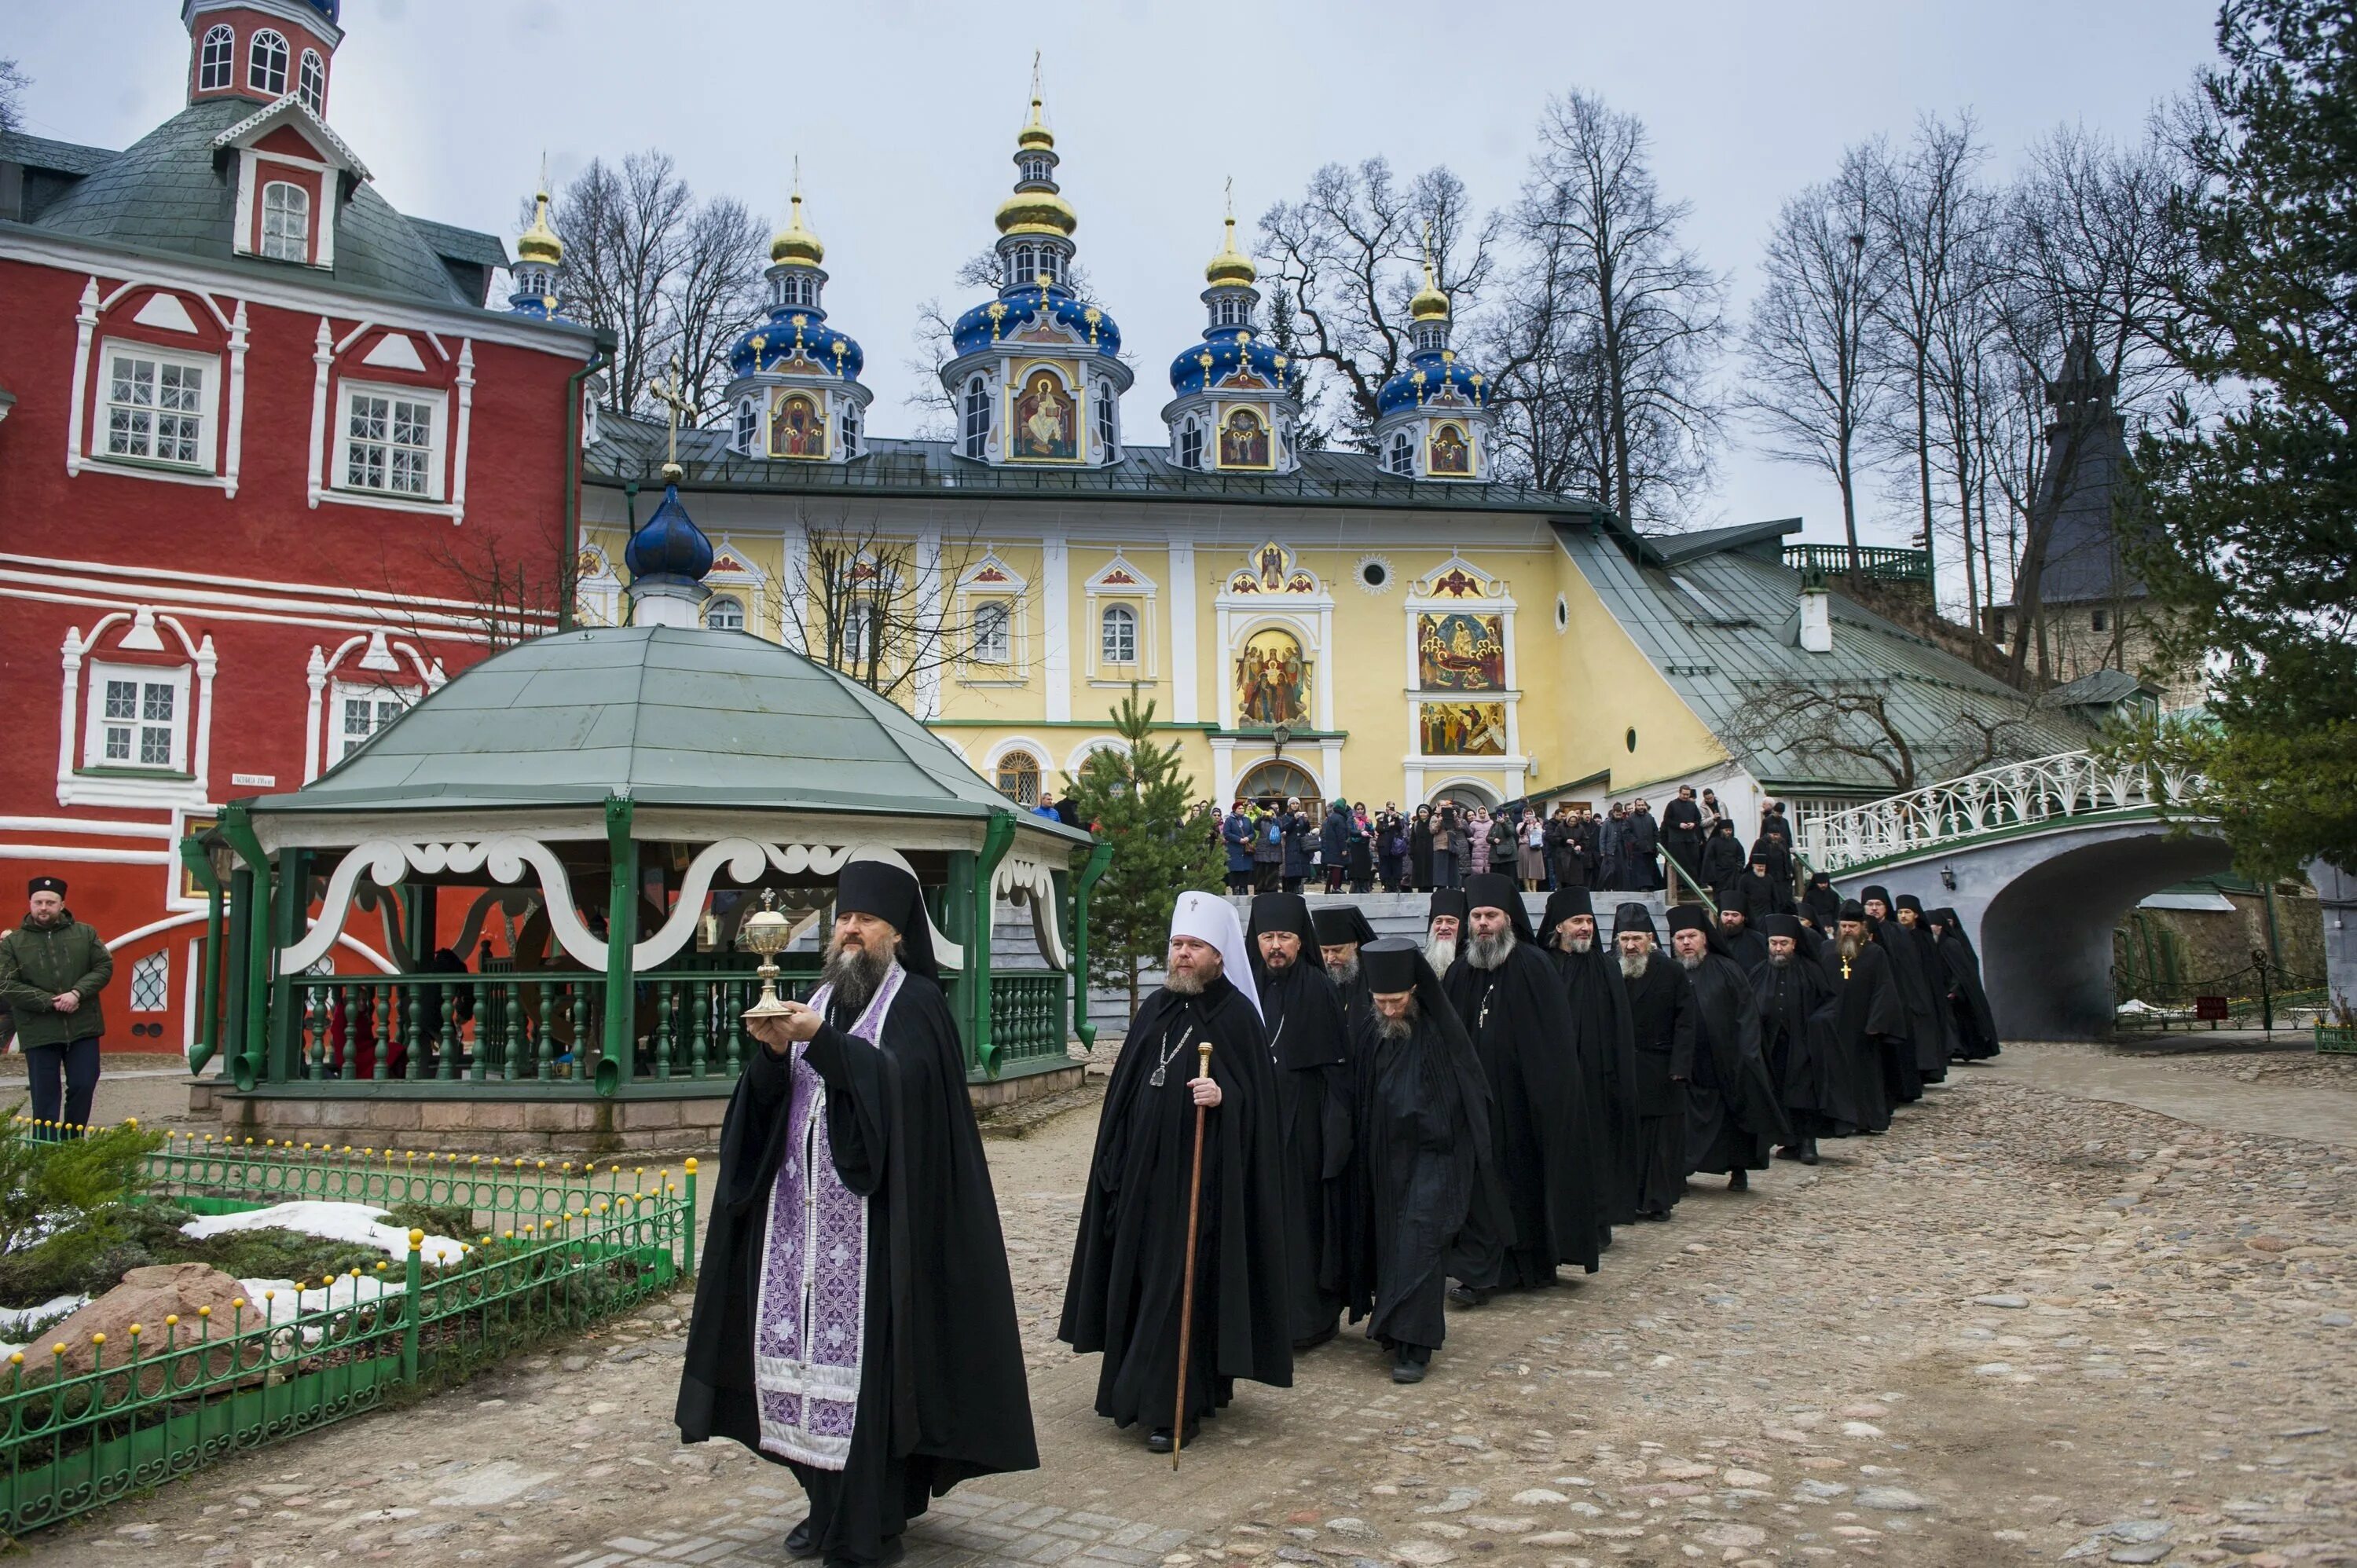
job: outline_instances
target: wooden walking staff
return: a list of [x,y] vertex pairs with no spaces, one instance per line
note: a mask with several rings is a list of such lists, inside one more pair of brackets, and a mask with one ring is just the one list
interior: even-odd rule
[[[1178,1348],[1178,1365],[1172,1434],[1173,1470],[1178,1469],[1184,1439],[1186,1400],[1196,1268],[1200,1191],[1207,1107],[1197,1103],[1186,1249],[1182,1276],[1182,1311]],[[1198,1046],[1199,1078],[1208,1079],[1213,1047],[1208,1039]]]

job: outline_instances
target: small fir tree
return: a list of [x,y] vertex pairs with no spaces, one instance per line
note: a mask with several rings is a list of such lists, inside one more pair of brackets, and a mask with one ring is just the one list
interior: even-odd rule
[[1069,787],[1081,820],[1114,848],[1111,862],[1093,890],[1089,913],[1089,982],[1092,986],[1127,991],[1130,1015],[1136,1011],[1142,976],[1160,965],[1167,950],[1170,916],[1178,894],[1190,889],[1218,890],[1223,859],[1211,819],[1199,813],[1192,778],[1180,768],[1178,744],[1157,745],[1153,738],[1154,703],[1139,703],[1135,686],[1112,714],[1113,726],[1125,746],[1092,752]]

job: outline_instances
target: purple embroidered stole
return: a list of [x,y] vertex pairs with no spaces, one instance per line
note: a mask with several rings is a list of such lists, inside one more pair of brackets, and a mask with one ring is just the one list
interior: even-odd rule
[[[791,1050],[787,1150],[775,1179],[757,1298],[754,1363],[762,1451],[825,1470],[841,1471],[847,1463],[858,1396],[866,1317],[868,1236],[867,1200],[845,1187],[833,1163],[823,1079],[804,1061],[804,1046]],[[889,967],[873,1000],[849,1032],[874,1046],[906,972],[896,962]],[[825,985],[810,1002],[823,1014],[833,988]]]

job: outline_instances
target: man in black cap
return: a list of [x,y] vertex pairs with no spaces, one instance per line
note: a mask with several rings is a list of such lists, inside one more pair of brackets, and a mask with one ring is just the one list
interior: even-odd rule
[[1370,1011],[1369,990],[1361,968],[1361,950],[1377,938],[1361,909],[1354,904],[1326,904],[1315,910],[1313,919],[1324,969],[1341,994],[1352,1026]]
[[1276,1090],[1293,1348],[1298,1353],[1326,1343],[1337,1331],[1343,1297],[1343,1203],[1351,1131],[1351,1093],[1347,1014],[1341,996],[1323,968],[1322,951],[1303,896],[1280,892],[1255,897],[1246,936]]
[[780,1016],[749,1020],[761,1047],[748,1060],[723,1123],[719,1185],[707,1233],[675,1417],[685,1442],[726,1436],[791,1469],[810,1499],[809,1514],[786,1539],[787,1553],[849,1566],[897,1559],[905,1523],[963,1478],[1038,1467],[1021,1346],[994,1191],[965,1090],[964,1052],[938,983],[928,920],[915,876],[899,865],[862,859],[843,867],[821,989]]
[[[1196,1423],[1230,1402],[1238,1378],[1283,1388],[1291,1385],[1291,1331],[1277,1093],[1243,932],[1233,908],[1219,895],[1191,891],[1179,895],[1173,915],[1165,983],[1140,1004],[1106,1090],[1058,1335],[1079,1353],[1103,1351],[1095,1409],[1123,1428],[1143,1422],[1150,1451],[1168,1454],[1177,1440],[1192,1445]],[[1179,1376],[1178,1339],[1190,1204],[1200,1192],[1195,1307],[1186,1374],[1184,1431],[1171,1429]],[[1200,1187],[1192,1188],[1197,1106],[1206,1108]],[[1199,1077],[1199,1046],[1212,1045],[1209,1077]]]
[[1861,1132],[1876,1135],[1888,1129],[1903,1064],[1911,1067],[1913,1047],[1910,1022],[1886,951],[1872,940],[1871,922],[1860,901],[1847,899],[1839,905],[1834,935],[1821,945],[1819,960],[1836,1001],[1835,1036],[1855,1088]]
[[1638,1120],[1635,1181],[1637,1219],[1665,1221],[1683,1191],[1685,1170],[1685,1084],[1694,1066],[1697,1026],[1694,989],[1683,969],[1656,951],[1655,930],[1647,907],[1632,901],[1618,906],[1614,927],[1621,975],[1630,1007],[1637,1066],[1634,1098]]
[[[1719,911],[1717,937],[1720,949],[1749,974],[1754,974],[1765,964],[1768,955],[1767,943],[1743,908],[1729,905]],[[1771,914],[1767,918],[1780,918]]]
[[1393,1381],[1419,1382],[1445,1337],[1444,1297],[1448,1276],[1489,1278],[1509,1216],[1493,1160],[1493,1100],[1470,1039],[1416,944],[1403,938],[1368,943],[1360,952],[1372,996],[1370,1013],[1355,1025],[1357,1131],[1353,1164],[1353,1243],[1350,1250],[1349,1293],[1352,1322],[1369,1318],[1366,1333],[1394,1354]]
[[1953,1026],[1955,1059],[1966,1061],[1982,1060],[1999,1055],[2000,1043],[1984,986],[1976,953],[1953,908],[1941,908],[1929,911],[1927,918],[1946,983],[1946,994]]
[[1428,903],[1426,958],[1437,974],[1446,976],[1455,962],[1468,910],[1466,892],[1460,887],[1434,889]]
[[1631,1223],[1636,1217],[1637,1115],[1634,1094],[1637,1071],[1633,1033],[1626,993],[1609,946],[1598,938],[1591,897],[1585,886],[1556,890],[1546,904],[1543,941],[1549,947],[1572,1011],[1574,1057],[1581,1065],[1593,1122],[1598,1196],[1607,1233],[1600,1240],[1609,1246],[1609,1227]]
[[1886,928],[1886,939],[1913,950],[1930,1003],[1931,1030],[1918,1035],[1918,1069],[1926,1084],[1944,1082],[1948,1062],[1955,1056],[1955,1018],[1947,1000],[1947,972],[1919,897],[1900,894],[1894,901],[1895,929]]
[[7,1006],[27,1062],[34,1117],[44,1138],[88,1126],[100,1070],[104,1019],[97,998],[113,973],[112,954],[92,926],[77,920],[66,906],[67,882],[54,875],[36,875],[28,883],[27,913],[18,927],[0,936],[0,1004]]
[[1813,1165],[1819,1160],[1818,1138],[1848,1136],[1859,1124],[1855,1076],[1842,1058],[1835,1033],[1832,989],[1823,969],[1803,949],[1803,929],[1795,915],[1770,915],[1765,923],[1766,961],[1752,975],[1761,1026],[1761,1048],[1793,1136],[1777,1154]]
[[1789,1136],[1778,1096],[1760,1052],[1760,1018],[1750,976],[1716,943],[1713,925],[1696,906],[1676,906],[1667,911],[1674,954],[1693,984],[1696,1002],[1697,1049],[1686,1087],[1688,1172],[1727,1175],[1729,1191],[1747,1190],[1749,1169],[1767,1169],[1772,1147]]
[[1573,1025],[1565,989],[1531,930],[1521,894],[1509,875],[1485,872],[1468,879],[1466,936],[1443,985],[1473,1042],[1497,1107],[1491,1145],[1510,1207],[1511,1223],[1496,1269],[1485,1277],[1460,1277],[1464,1301],[1480,1302],[1493,1289],[1546,1286],[1555,1283],[1558,1263],[1574,1263],[1593,1273],[1600,1257],[1599,1233],[1607,1223],[1597,1187],[1593,1127],[1579,1067],[1571,1055]]
[[1923,1089],[1923,1062],[1936,1052],[1944,1062],[1944,1033],[1940,1027],[1930,982],[1918,950],[1899,926],[1887,888],[1869,885],[1861,890],[1867,937],[1882,951],[1906,1017],[1903,1049],[1886,1058],[1889,1096],[1894,1106],[1921,1100]]

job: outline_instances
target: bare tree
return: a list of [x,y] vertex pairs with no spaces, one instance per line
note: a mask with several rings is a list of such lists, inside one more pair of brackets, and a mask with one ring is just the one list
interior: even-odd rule
[[1841,765],[1867,767],[1882,775],[1895,794],[1986,768],[2014,753],[2026,729],[2028,713],[1999,702],[1961,703],[1943,723],[1910,732],[1897,710],[1898,686],[1888,679],[1815,682],[1785,680],[1749,682],[1742,717],[1728,732],[1729,746],[1742,752],[1779,751],[1790,754],[1804,770]]
[[960,605],[957,584],[989,550],[977,532],[931,542],[886,528],[873,517],[844,516],[815,521],[805,510],[796,518],[801,550],[791,553],[786,579],[768,607],[779,640],[888,698],[912,707],[920,689],[972,662],[1012,660],[1017,645],[1012,630],[1025,609],[1020,594],[995,591]]
[[1438,286],[1452,298],[1452,317],[1461,323],[1477,310],[1498,263],[1499,217],[1476,213],[1461,179],[1438,166],[1403,183],[1383,157],[1353,165],[1329,164],[1316,171],[1300,200],[1275,203],[1260,219],[1259,249],[1272,265],[1261,281],[1269,294],[1285,295],[1282,310],[1300,358],[1331,379],[1340,392],[1336,434],[1352,448],[1370,451],[1379,392],[1412,352],[1408,303],[1423,284],[1427,243]]
[[1550,101],[1513,225],[1527,252],[1518,309],[1541,309],[1561,322],[1550,334],[1565,349],[1594,356],[1600,501],[1629,521],[1674,526],[1686,499],[1710,474],[1720,414],[1710,387],[1716,358],[1724,338],[1724,281],[1679,242],[1687,205],[1663,199],[1648,164],[1649,135],[1637,117],[1614,112],[1596,96],[1577,91]]
[[700,421],[720,412],[731,373],[727,353],[736,339],[763,316],[763,275],[767,261],[764,225],[737,199],[716,197],[695,209],[685,223],[677,258],[665,296],[673,335],[673,355],[681,367],[682,385]]
[[12,134],[21,130],[24,122],[23,104],[24,95],[30,87],[31,79],[21,70],[17,59],[0,58],[0,134]]
[[1810,188],[1783,206],[1762,261],[1766,280],[1743,333],[1748,375],[1735,403],[1760,432],[1770,456],[1824,470],[1840,490],[1852,575],[1858,571],[1857,492],[1864,440],[1882,413],[1889,387],[1874,342],[1889,274],[1868,252],[1875,200],[1887,156],[1879,145],[1851,148],[1833,181]]
[[[953,338],[956,317],[935,297],[922,301],[911,337],[917,349],[903,362],[916,381],[903,401],[920,412],[914,438],[923,440],[954,440],[958,433],[958,405],[942,381],[943,369],[956,357]],[[952,282],[960,291],[985,289],[996,292],[1000,285],[1003,263],[995,250],[986,248],[968,257],[956,271]],[[1090,277],[1079,262],[1071,260],[1064,270],[1064,284],[1079,298],[1089,299]],[[1126,349],[1121,356],[1125,362],[1133,362]]]
[[443,529],[419,535],[412,546],[382,562],[383,589],[402,600],[410,635],[425,642],[458,637],[496,652],[549,632],[556,628],[557,607],[578,591],[579,557],[558,558],[552,541],[505,539],[496,529]]

